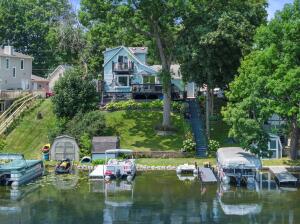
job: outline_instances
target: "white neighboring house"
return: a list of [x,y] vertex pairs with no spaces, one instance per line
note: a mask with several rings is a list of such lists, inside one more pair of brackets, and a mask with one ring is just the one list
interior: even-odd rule
[[59,65],[53,72],[48,75],[49,85],[49,91],[52,92],[53,92],[54,86],[56,82],[57,80],[58,82],[59,78],[63,77],[66,71],[72,67],[68,65]]
[[4,46],[4,48],[0,48],[0,90],[29,90],[31,85],[32,63],[33,57],[21,53],[15,52],[13,46]]

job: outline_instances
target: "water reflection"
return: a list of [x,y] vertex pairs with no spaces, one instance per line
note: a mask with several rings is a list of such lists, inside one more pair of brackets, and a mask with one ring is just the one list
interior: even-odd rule
[[223,211],[226,215],[238,215],[240,216],[252,214],[259,214],[262,210],[262,206],[261,199],[259,193],[255,191],[251,191],[247,189],[239,188],[231,188],[225,185],[221,184],[220,183],[219,189],[217,193],[218,200]]
[[287,191],[276,186],[273,178],[266,173],[262,173],[261,178],[262,182],[251,190],[244,188],[238,188],[216,184],[203,184],[196,178],[192,181],[188,180],[180,181],[174,172],[146,172],[138,175],[132,183],[125,181],[89,181],[86,173],[79,172],[78,175],[57,176],[51,174],[31,184],[15,189],[8,187],[0,187],[0,223],[97,223],[202,223],[300,223],[300,191]]

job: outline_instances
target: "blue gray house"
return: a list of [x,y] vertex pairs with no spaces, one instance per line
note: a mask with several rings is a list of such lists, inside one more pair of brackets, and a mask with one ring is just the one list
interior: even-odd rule
[[[162,86],[159,78],[158,73],[162,66],[156,65],[151,66],[146,63],[148,48],[146,47],[128,47],[120,46],[115,48],[109,48],[104,51],[104,72],[105,92],[106,96],[121,98],[136,98],[134,99],[143,98],[162,98]],[[173,69],[172,86],[172,93],[173,97],[179,97],[179,93],[183,91],[184,87],[181,80],[179,65],[172,65],[171,69]]]

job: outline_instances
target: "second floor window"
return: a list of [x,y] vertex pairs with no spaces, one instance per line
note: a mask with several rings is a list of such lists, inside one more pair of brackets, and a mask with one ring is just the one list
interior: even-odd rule
[[21,59],[21,67],[20,65],[22,71],[24,68],[24,59]]
[[6,69],[9,69],[9,60],[10,59],[6,58]]
[[13,77],[16,77],[16,67],[13,67]]

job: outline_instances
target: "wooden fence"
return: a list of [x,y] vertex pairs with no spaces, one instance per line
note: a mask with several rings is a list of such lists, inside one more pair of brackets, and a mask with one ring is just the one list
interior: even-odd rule
[[31,106],[34,101],[39,95],[37,94],[33,94],[31,93],[15,101],[8,110],[5,111],[0,117],[0,135],[4,133],[7,129],[25,110]]

